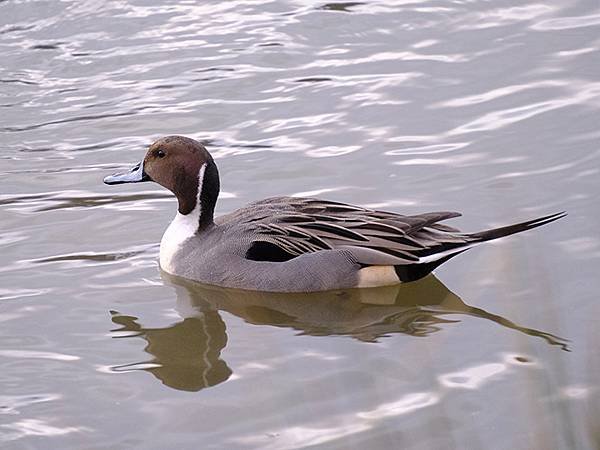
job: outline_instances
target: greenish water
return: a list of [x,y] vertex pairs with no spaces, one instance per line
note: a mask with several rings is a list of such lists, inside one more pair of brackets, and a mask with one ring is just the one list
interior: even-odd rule
[[[3,1],[0,10],[0,447],[10,449],[256,449],[320,448],[331,449],[490,449],[595,449],[600,446],[598,293],[599,283],[600,104],[599,11],[596,2],[382,2],[328,4],[316,2],[190,2],[131,1]],[[567,209],[569,217],[537,230],[468,251],[418,283],[388,289],[287,296],[233,291],[194,285],[161,274],[157,265],[158,241],[175,212],[175,200],[157,185],[104,186],[101,177],[137,162],[155,137],[176,133],[202,140],[217,159],[223,192],[216,211],[226,213],[253,200],[276,195],[309,195],[412,214],[443,209],[465,213],[451,223],[469,232]]]

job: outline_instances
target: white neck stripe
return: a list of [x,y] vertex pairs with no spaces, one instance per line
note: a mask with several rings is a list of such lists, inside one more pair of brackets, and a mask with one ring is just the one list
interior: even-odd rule
[[199,226],[199,220],[202,213],[201,194],[202,193],[204,174],[208,163],[204,163],[201,167],[198,174],[198,187],[196,199],[196,205],[192,211],[189,215],[196,214],[197,220],[196,218],[197,226]]
[[198,174],[198,190],[196,198],[196,204],[193,210],[188,214],[184,215],[178,212],[173,220],[163,235],[160,246],[160,265],[163,270],[170,273],[174,272],[173,264],[176,254],[185,241],[194,235],[199,228],[202,205],[201,204],[201,193],[203,184],[204,174],[208,163],[204,163],[201,167]]

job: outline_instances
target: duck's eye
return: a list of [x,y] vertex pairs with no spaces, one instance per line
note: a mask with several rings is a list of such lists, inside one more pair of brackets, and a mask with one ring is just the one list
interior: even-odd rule
[[156,154],[158,158],[162,158],[166,156],[166,153],[161,149],[159,149]]

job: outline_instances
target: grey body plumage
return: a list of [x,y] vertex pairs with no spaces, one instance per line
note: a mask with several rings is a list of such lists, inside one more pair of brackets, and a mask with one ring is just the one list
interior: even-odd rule
[[135,169],[139,179],[134,179],[131,172],[105,178],[107,184],[153,180],[173,191],[179,200],[179,212],[161,241],[161,265],[168,273],[209,284],[242,289],[282,292],[307,292],[346,288],[387,285],[416,280],[428,274],[441,263],[479,243],[534,228],[563,217],[564,212],[509,226],[476,233],[465,233],[439,222],[461,215],[454,212],[437,212],[408,216],[311,198],[276,197],[259,201],[213,220],[213,212],[219,187],[218,172],[210,154],[198,143],[188,138],[172,136],[158,140],[151,146],[143,162]]

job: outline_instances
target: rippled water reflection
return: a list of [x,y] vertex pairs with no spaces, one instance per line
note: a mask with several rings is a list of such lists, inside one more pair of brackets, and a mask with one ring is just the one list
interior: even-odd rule
[[[163,272],[163,281],[174,285],[177,297],[176,309],[182,320],[165,328],[144,328],[137,321],[137,317],[121,315],[114,310],[112,321],[122,327],[111,331],[116,338],[140,337],[147,341],[146,352],[154,356],[152,361],[115,366],[108,369],[118,372],[126,370],[148,370],[165,384],[176,389],[195,391],[224,382],[232,375],[232,371],[219,356],[227,344],[226,324],[221,317],[220,310],[236,315],[249,324],[274,326],[294,329],[298,335],[327,336],[350,336],[360,341],[375,343],[395,333],[402,333],[417,337],[425,337],[442,330],[442,324],[459,323],[462,315],[489,320],[528,335],[538,337],[565,350],[569,350],[565,340],[551,334],[517,325],[509,320],[465,304],[432,275],[420,281],[401,286],[308,294],[279,294],[230,290],[200,285],[173,277]],[[521,357],[521,362],[528,359]]]
[[[542,3],[464,1],[287,2],[125,1],[0,1],[0,296],[0,443],[6,448],[197,448],[199,441],[207,448],[598,448],[598,421],[597,295],[600,248],[598,229],[600,85],[598,4],[588,0]],[[173,199],[158,187],[127,186],[117,192],[101,184],[102,176],[135,163],[155,137],[175,132],[204,141],[217,159],[224,189],[217,210],[225,213],[252,200],[275,195],[312,195],[407,213],[458,209],[466,215],[456,223],[467,231],[567,209],[569,218],[523,236],[468,252],[442,268],[415,291],[389,296],[345,293],[295,299],[251,295],[242,300],[229,292],[180,285],[161,278],[156,262],[159,237],[174,213]]]

